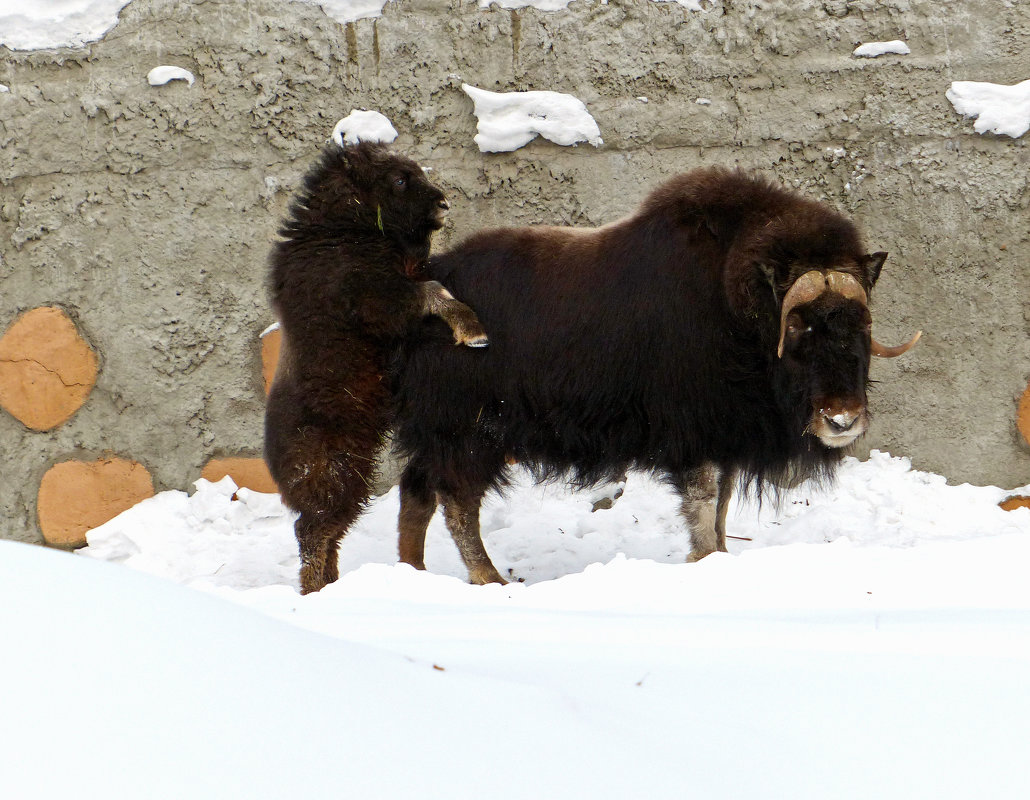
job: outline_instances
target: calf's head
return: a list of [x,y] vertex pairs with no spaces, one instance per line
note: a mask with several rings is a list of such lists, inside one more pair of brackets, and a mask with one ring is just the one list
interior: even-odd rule
[[[829,448],[840,448],[849,445],[865,432],[868,426],[866,390],[871,355],[888,358],[899,356],[915,345],[922,334],[918,331],[907,344],[894,347],[883,346],[871,336],[871,318],[866,290],[855,276],[845,271],[815,269],[805,272],[791,285],[782,302],[777,356],[800,384],[799,388],[811,403],[811,416],[806,430]],[[878,253],[866,257],[873,283],[887,254]]]
[[327,148],[321,165],[308,179],[307,210],[318,213],[329,225],[335,220],[350,222],[357,220],[370,232],[384,237],[402,246],[413,257],[405,260],[405,269],[410,272],[419,261],[427,257],[432,233],[443,226],[449,206],[443,192],[429,180],[421,167],[414,161],[391,151],[379,142],[361,142],[341,147],[334,145]]

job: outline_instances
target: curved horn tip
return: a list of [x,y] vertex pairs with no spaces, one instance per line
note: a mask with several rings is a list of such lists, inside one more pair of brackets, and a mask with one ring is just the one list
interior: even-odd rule
[[872,355],[883,358],[893,358],[902,355],[916,345],[922,336],[922,331],[920,330],[905,344],[892,347],[885,346],[881,344],[874,339],[871,339]]

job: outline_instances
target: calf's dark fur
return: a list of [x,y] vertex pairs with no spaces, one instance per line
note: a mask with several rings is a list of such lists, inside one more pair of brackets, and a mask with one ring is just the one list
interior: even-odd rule
[[286,505],[300,514],[294,526],[301,554],[300,590],[314,592],[338,577],[336,546],[369,500],[376,462],[392,420],[392,397],[384,375],[395,348],[423,316],[432,314],[444,319],[452,332],[452,342],[480,347],[488,342],[475,314],[435,282],[424,280],[432,233],[441,227],[448,206],[442,192],[430,182],[417,164],[377,144],[363,143],[347,147],[329,146],[304,179],[270,257],[270,288],[273,307],[281,324],[282,342],[278,366],[268,399],[265,424],[265,458]]

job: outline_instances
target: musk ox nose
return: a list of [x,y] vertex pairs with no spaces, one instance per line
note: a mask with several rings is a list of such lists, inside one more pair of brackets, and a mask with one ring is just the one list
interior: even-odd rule
[[824,419],[829,428],[835,433],[844,433],[850,431],[858,418],[858,415],[848,411],[830,415],[824,414]]

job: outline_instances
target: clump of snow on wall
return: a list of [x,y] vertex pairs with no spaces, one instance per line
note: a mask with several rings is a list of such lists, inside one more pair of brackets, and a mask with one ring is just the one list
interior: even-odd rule
[[[567,8],[572,0],[479,0],[479,7],[484,9],[494,5],[507,9],[520,9],[530,7],[543,11],[558,11]],[[654,0],[658,2],[674,2],[691,11],[703,11],[699,0]],[[601,0],[606,4],[608,0]]]
[[572,0],[479,0],[479,7],[485,9],[495,4],[501,8],[513,10],[532,7],[542,11],[556,11],[564,9],[569,5]]
[[462,88],[473,100],[474,112],[478,119],[478,134],[473,138],[482,152],[506,152],[518,149],[539,135],[557,144],[566,146],[585,141],[596,147],[603,143],[598,126],[583,102],[571,95],[550,91],[539,91],[496,93],[463,84]]
[[1030,127],[1030,79],[1011,86],[986,82],[964,81],[953,82],[946,95],[958,113],[971,117],[977,117],[974,128],[979,134],[990,133],[1002,134],[1015,138],[1022,136]]
[[355,109],[336,124],[330,138],[341,146],[356,144],[361,141],[391,143],[397,138],[398,133],[387,117],[379,112],[375,111]]
[[148,83],[152,86],[158,86],[163,85],[175,80],[185,80],[191,87],[195,80],[194,75],[189,70],[174,66],[158,66],[148,72],[147,77]]
[[886,42],[873,42],[865,43],[859,46],[853,51],[853,55],[859,57],[876,57],[887,54],[909,55],[911,51],[909,47],[904,41],[898,40],[894,40]]
[[300,0],[303,2],[321,7],[327,16],[341,23],[349,23],[360,19],[380,16],[388,0]]
[[79,47],[102,38],[117,23],[119,12],[130,0],[50,0],[46,2],[32,3],[17,0],[0,3],[0,44],[15,50],[26,50],[61,47]]
[[699,0],[656,0],[656,2],[675,2],[687,9],[691,11],[697,11],[699,12],[703,10]]

